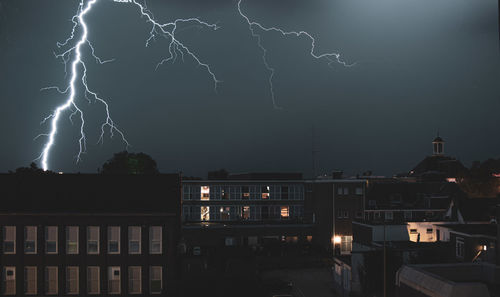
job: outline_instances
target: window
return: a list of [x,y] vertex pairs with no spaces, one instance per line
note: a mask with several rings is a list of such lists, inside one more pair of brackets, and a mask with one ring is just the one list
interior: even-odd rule
[[221,199],[225,200],[229,200],[230,199],[230,195],[229,191],[224,190],[226,189],[221,189]]
[[262,186],[261,189],[261,198],[264,199],[269,199],[270,195],[270,187],[268,186]]
[[99,254],[99,246],[100,246],[99,242],[100,232],[100,227],[96,226],[90,226],[88,227],[87,228],[87,253],[90,254]]
[[79,252],[79,244],[78,246],[79,238],[79,227],[77,226],[67,226],[66,229],[66,253],[69,254],[78,254]]
[[417,234],[418,233],[417,229],[410,229],[410,234]]
[[45,227],[45,245],[46,253],[49,254],[57,254],[58,252],[58,243],[57,245],[58,239],[58,227],[56,226],[49,226]]
[[108,227],[108,253],[111,254],[119,254],[120,252],[120,227],[118,226],[110,226],[112,227]]
[[371,207],[376,207],[376,200],[369,200],[368,202],[368,206]]
[[185,186],[187,185],[183,186],[183,200],[190,200],[191,198],[190,190],[190,186]]
[[352,236],[341,236],[341,254],[350,254],[352,250]]
[[235,237],[225,237],[225,246],[236,246],[236,241]]
[[3,268],[3,291],[4,295],[16,295],[16,267],[12,266],[8,266]]
[[201,206],[200,209],[200,217],[201,221],[210,221],[210,207],[208,206]]
[[250,218],[250,206],[243,206],[241,209],[241,218],[244,220],[249,220]]
[[162,266],[151,266],[150,269],[150,290],[151,294],[161,294],[163,289],[162,285]]
[[37,227],[35,226],[26,226],[24,232],[25,230],[24,239],[24,252],[27,254],[36,254],[37,252]]
[[363,188],[361,187],[356,187],[355,190],[355,194],[358,195],[362,195],[363,193]]
[[108,294],[120,294],[121,292],[121,288],[120,281],[121,277],[120,272],[120,267],[118,266],[108,267]]
[[230,218],[230,207],[221,207],[220,210],[220,216],[221,220],[229,220]]
[[431,228],[427,228],[426,231],[427,234],[433,234],[433,229]]
[[251,246],[257,246],[258,244],[258,237],[256,236],[249,236],[248,239],[248,245]]
[[343,195],[343,191],[342,187],[338,187],[337,190],[337,194],[339,195]]
[[459,258],[463,259],[464,257],[464,242],[463,238],[459,237],[456,237],[456,257]]
[[247,200],[250,198],[250,194],[249,187],[247,186],[242,186],[241,189],[242,196],[241,197],[242,199]]
[[129,293],[132,294],[141,294],[142,290],[141,291],[142,286],[141,281],[141,266],[130,266],[128,269],[128,276],[129,280],[128,281],[128,285]]
[[281,199],[284,200],[288,200],[289,198],[289,190],[288,186],[282,186],[281,189]]
[[100,267],[98,266],[89,266],[87,269],[87,293],[90,295],[100,294]]
[[162,227],[160,226],[152,226],[151,225],[149,234],[150,238],[150,254],[162,254]]
[[58,267],[56,266],[47,266],[45,269],[45,294],[50,295],[57,295],[58,293]]
[[412,218],[412,211],[404,211],[404,219],[407,220],[411,220]]
[[344,210],[343,213],[343,217],[345,218],[349,218],[349,211],[348,210]]
[[355,213],[356,218],[363,218],[363,212],[361,211],[356,211],[356,215]]
[[129,254],[141,254],[141,227],[139,226],[129,226],[128,229],[128,233],[129,245],[128,243]]
[[281,219],[288,219],[289,217],[289,206],[281,206]]
[[77,266],[68,266],[66,269],[66,294],[72,295],[77,294],[79,294],[79,267]]
[[25,295],[36,295],[37,293],[37,267],[35,266],[26,266],[24,270],[24,291]]
[[375,211],[377,212],[374,212],[374,219],[376,220],[381,219],[381,213],[379,211]]
[[201,186],[201,194],[200,199],[206,201],[210,200],[210,190],[209,186]]
[[343,189],[343,195],[348,195],[349,193],[349,188],[345,187]]
[[3,250],[4,254],[15,254],[16,252],[16,227],[14,226],[4,226],[3,229]]
[[393,220],[393,213],[392,211],[389,211],[385,212],[385,220]]

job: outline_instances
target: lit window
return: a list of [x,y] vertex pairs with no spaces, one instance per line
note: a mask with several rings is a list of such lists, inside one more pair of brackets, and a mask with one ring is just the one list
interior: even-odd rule
[[56,266],[47,266],[45,270],[45,294],[48,295],[57,295],[58,293],[58,267]]
[[26,265],[25,270],[24,289],[25,295],[36,295],[37,293],[37,267],[35,266],[27,266]]
[[201,194],[200,199],[203,200],[210,200],[210,190],[209,186],[201,186]]
[[8,266],[3,268],[3,294],[6,295],[16,295],[16,267],[12,266]]
[[209,221],[210,219],[210,207],[208,206],[201,206],[200,209],[200,215],[201,221]]
[[249,187],[247,186],[243,186],[241,187],[242,199],[247,200],[250,198],[250,194]]
[[352,236],[341,236],[341,254],[350,254],[352,250]]
[[230,220],[230,207],[221,207],[220,210],[220,216],[221,220]]
[[75,294],[79,294],[79,267],[77,266],[70,266],[66,267],[66,294],[73,295]]
[[150,290],[151,294],[161,294],[162,292],[163,287],[162,278],[162,266],[151,266],[150,269]]
[[241,218],[244,220],[249,220],[250,218],[250,206],[243,206],[241,209]]
[[286,219],[289,218],[289,206],[281,206],[281,217],[282,219]]
[[76,226],[69,226],[67,227],[66,228],[66,253],[69,254],[78,254],[79,252],[79,247],[78,243],[79,235],[79,228]]
[[119,254],[120,252],[120,227],[118,226],[110,226],[112,227],[108,227],[108,253],[111,254]]
[[150,229],[150,254],[162,254],[162,227],[160,226],[151,226]]
[[4,254],[15,254],[16,252],[16,227],[14,226],[4,226],[3,229],[3,250]]
[[269,192],[270,194],[270,187],[268,186],[262,186],[261,191],[262,200],[263,199],[269,199],[270,195]]
[[120,294],[121,292],[121,287],[120,282],[121,278],[120,271],[120,267],[118,266],[108,267],[108,294]]
[[141,227],[139,226],[129,226],[128,229],[128,236],[129,242],[128,246],[129,250],[129,254],[140,254],[141,252]]
[[89,295],[93,295],[100,294],[100,267],[98,266],[91,266],[87,267],[87,292]]
[[128,269],[128,285],[129,293],[132,294],[141,294],[142,290],[141,291],[142,286],[141,281],[142,281],[141,276],[141,266],[130,266]]
[[26,226],[25,228],[24,241],[24,252],[27,254],[36,254],[37,252],[37,227],[35,226]]
[[229,191],[225,189],[221,189],[221,199],[226,200],[230,199],[230,195]]
[[58,252],[58,227],[56,226],[47,226],[45,229],[45,245],[46,253],[49,254],[57,254]]
[[87,227],[87,253],[90,254],[99,254],[99,245],[100,227],[96,226],[91,226]]

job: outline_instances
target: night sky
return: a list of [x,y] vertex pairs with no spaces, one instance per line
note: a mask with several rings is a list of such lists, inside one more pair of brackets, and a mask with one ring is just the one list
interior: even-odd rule
[[[150,154],[157,161],[162,172],[182,171],[187,175],[205,175],[206,171],[221,168],[234,172],[257,171],[299,171],[311,175],[312,130],[314,126],[317,173],[340,169],[352,175],[371,169],[375,174],[384,175],[407,171],[432,151],[431,142],[439,129],[446,142],[445,152],[469,166],[472,161],[500,157],[500,68],[497,0],[314,0],[245,0],[242,7],[250,18],[267,26],[278,26],[287,30],[305,30],[316,37],[318,53],[338,51],[347,62],[358,62],[350,68],[315,60],[309,54],[308,39],[294,37],[284,38],[275,33],[262,33],[263,43],[268,49],[268,60],[276,70],[274,81],[277,102],[283,109],[273,109],[261,52],[238,11],[235,0],[149,0],[147,4],[157,19],[165,22],[175,18],[196,16],[222,27],[216,31],[196,26],[183,26],[177,36],[210,65],[222,82],[215,93],[211,77],[191,60],[164,65],[155,72],[156,65],[167,53],[169,41],[160,39],[146,49],[145,44],[150,28],[133,5],[100,0],[87,19],[89,34],[99,56],[106,59],[115,58],[113,63],[98,65],[86,54],[89,85],[110,103],[112,116],[131,144],[130,151]],[[65,40],[71,31],[70,17],[76,12],[79,0],[0,0],[0,131],[2,138],[0,149],[0,173],[27,165],[41,153],[45,139],[32,140],[39,134],[48,132],[49,127],[39,122],[66,98],[53,91],[40,92],[41,88],[54,85],[64,87],[67,83],[62,62],[55,58],[56,42]],[[78,151],[78,123],[72,126],[66,114],[60,121],[61,128],[51,155],[50,170],[69,172],[93,172],[115,153],[125,148],[119,137],[105,138],[103,146],[96,144],[103,115],[102,105],[84,103],[87,121],[88,150],[81,163],[75,164],[75,156]]]

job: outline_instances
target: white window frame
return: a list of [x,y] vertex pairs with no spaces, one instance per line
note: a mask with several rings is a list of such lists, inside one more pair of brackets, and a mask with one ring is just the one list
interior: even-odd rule
[[[98,255],[100,252],[100,226],[88,226],[87,229],[87,254],[94,255]],[[92,242],[96,242],[97,246],[97,251],[90,251],[90,243]],[[95,228],[97,235],[97,239],[91,239],[91,228],[93,229]]]
[[[36,295],[38,294],[38,290],[37,277],[38,273],[37,266],[25,266],[24,271],[24,294],[27,295]],[[30,269],[32,273],[34,269],[34,279],[29,279],[28,274],[29,276]],[[34,287],[34,291],[30,291],[29,289],[30,287]],[[35,283],[32,285],[34,286],[29,286],[29,282]]]
[[[58,266],[46,266],[45,269],[45,295],[58,295],[59,291],[58,272]],[[55,270],[54,276],[55,274],[55,280],[50,280],[49,278],[50,274],[49,270]],[[50,286],[50,282],[55,282],[55,291],[49,291]]]
[[[108,294],[112,295],[116,295],[121,294],[121,271],[120,266],[112,266],[108,267]],[[111,283],[113,281],[118,281],[118,292],[112,292],[111,289],[112,288]],[[120,272],[119,273],[117,278],[114,272],[116,271]]]
[[[66,294],[69,295],[78,295],[80,291],[79,284],[79,266],[67,266],[66,269]],[[76,281],[76,292],[70,292],[71,285],[69,284],[73,281]],[[75,270],[76,272],[76,279],[72,279],[70,278],[71,274],[70,275],[70,270]]]
[[[3,253],[6,254],[16,254],[16,235],[17,229],[16,231],[16,226],[4,226],[2,232],[3,230]],[[12,242],[13,244],[13,251],[6,252],[5,243],[7,242]],[[8,232],[9,228],[11,230],[13,230],[13,238],[9,239],[7,238],[7,234],[12,232]]]
[[[163,227],[161,226],[150,226],[149,235],[149,246],[150,254],[162,254],[163,252],[162,238],[163,234]],[[154,233],[155,228],[157,231],[159,228],[159,238],[157,239],[154,238]],[[159,244],[159,251],[154,251],[153,249],[154,243]]]
[[[128,254],[141,254],[142,252],[142,230],[141,226],[128,226]],[[138,240],[132,240],[132,234],[134,233],[131,231],[135,229],[138,230],[139,238]],[[139,251],[131,251],[132,242],[138,242]]]
[[[142,294],[142,267],[140,266],[129,266],[128,269],[128,290],[130,295],[137,295]],[[138,281],[139,283],[139,291],[132,291],[132,284],[134,281]],[[138,269],[139,271],[139,279],[133,279],[134,274],[133,271],[133,270]]]
[[[161,266],[150,266],[150,294],[154,295],[161,294],[162,294],[163,290],[163,267]],[[160,291],[158,292],[153,292],[152,283],[153,281],[157,281],[159,280],[160,282]],[[153,269],[159,269],[160,273],[160,278],[158,279],[153,279]]]
[[[87,294],[90,295],[99,295],[101,292],[100,270],[100,267],[98,266],[88,266],[87,269]],[[88,284],[90,284],[90,282],[94,282],[96,281],[95,279],[91,279],[90,275],[92,270],[97,273],[97,291],[92,291],[90,290],[92,286]]]
[[[121,252],[121,227],[119,226],[108,226],[107,231],[107,253],[110,254],[120,254]],[[111,240],[111,239],[112,230],[115,230],[115,228],[118,230],[117,235],[118,233],[118,238],[115,240]],[[117,242],[118,251],[110,251],[110,246],[112,242]]]
[[[2,286],[4,291],[3,295],[16,295],[17,291],[16,274],[16,267],[14,266],[5,266],[3,270],[3,277],[2,282],[3,286]],[[7,285],[8,287],[7,282],[13,283],[13,286],[11,283],[11,287],[13,288],[13,291],[8,292],[6,291]],[[12,272],[12,275],[8,275],[7,276],[8,272]]]
[[[46,226],[45,229],[45,253],[48,254],[58,254],[58,226]],[[50,239],[48,238],[50,233],[49,230],[51,229],[54,228],[55,230],[55,239],[48,240]],[[48,243],[51,242],[55,242],[55,251],[48,251]]]
[[[79,254],[79,227],[77,226],[66,226],[66,254],[76,255]],[[76,241],[72,241],[71,242],[70,237],[76,230]],[[71,244],[76,244],[76,251],[70,251],[70,248]]]
[[[37,226],[25,226],[24,231],[24,253],[27,254],[37,254]],[[32,242],[30,241],[34,242],[34,251],[26,251],[27,249],[27,245],[26,247],[27,242]],[[33,240],[30,240],[29,235],[31,234],[32,236],[34,232],[34,236]],[[31,233],[30,231],[31,229]]]

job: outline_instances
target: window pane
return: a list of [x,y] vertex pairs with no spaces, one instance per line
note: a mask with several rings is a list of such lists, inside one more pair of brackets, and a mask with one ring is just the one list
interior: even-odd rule
[[108,253],[120,253],[120,227],[118,226],[114,226],[112,227],[108,227]]
[[114,266],[116,267],[109,267],[108,272],[108,290],[109,294],[120,294],[121,289],[120,286],[120,267]]
[[24,276],[25,274],[24,281],[24,291],[26,295],[33,295],[37,294],[37,267],[35,266],[26,266],[25,269]]
[[137,226],[130,226],[128,227],[129,245],[129,254],[140,254],[141,252],[141,227]]
[[49,295],[54,295],[58,294],[58,267],[56,266],[47,266],[45,270],[45,293]]
[[76,226],[70,226],[66,227],[66,253],[69,254],[78,254],[79,250],[78,242],[79,234],[79,228]]
[[79,292],[79,267],[75,266],[68,266],[66,270],[66,293],[69,294],[78,294]]
[[160,266],[151,266],[150,271],[150,290],[152,294],[161,294],[162,290],[162,267]]
[[150,227],[150,253],[155,254],[161,254],[162,252],[162,227],[160,226],[154,226]]
[[130,266],[128,272],[129,272],[128,276],[129,280],[128,282],[129,288],[129,293],[132,294],[140,294],[142,290],[141,289],[141,267],[139,266]]
[[89,266],[87,269],[87,290],[88,294],[100,294],[100,268],[97,266]]
[[99,230],[100,230],[98,226],[89,226],[87,229],[87,253],[90,254],[98,254],[99,252]]
[[3,237],[4,241],[3,244],[3,249],[4,253],[16,253],[15,249],[16,243],[15,245],[16,239],[16,227],[14,226],[4,226],[3,229]]
[[3,289],[4,295],[15,295],[16,293],[16,276],[15,267],[4,267],[3,272]]
[[46,253],[57,253],[57,238],[58,238],[57,234],[57,230],[58,230],[57,226],[49,226],[45,228],[46,248]]

